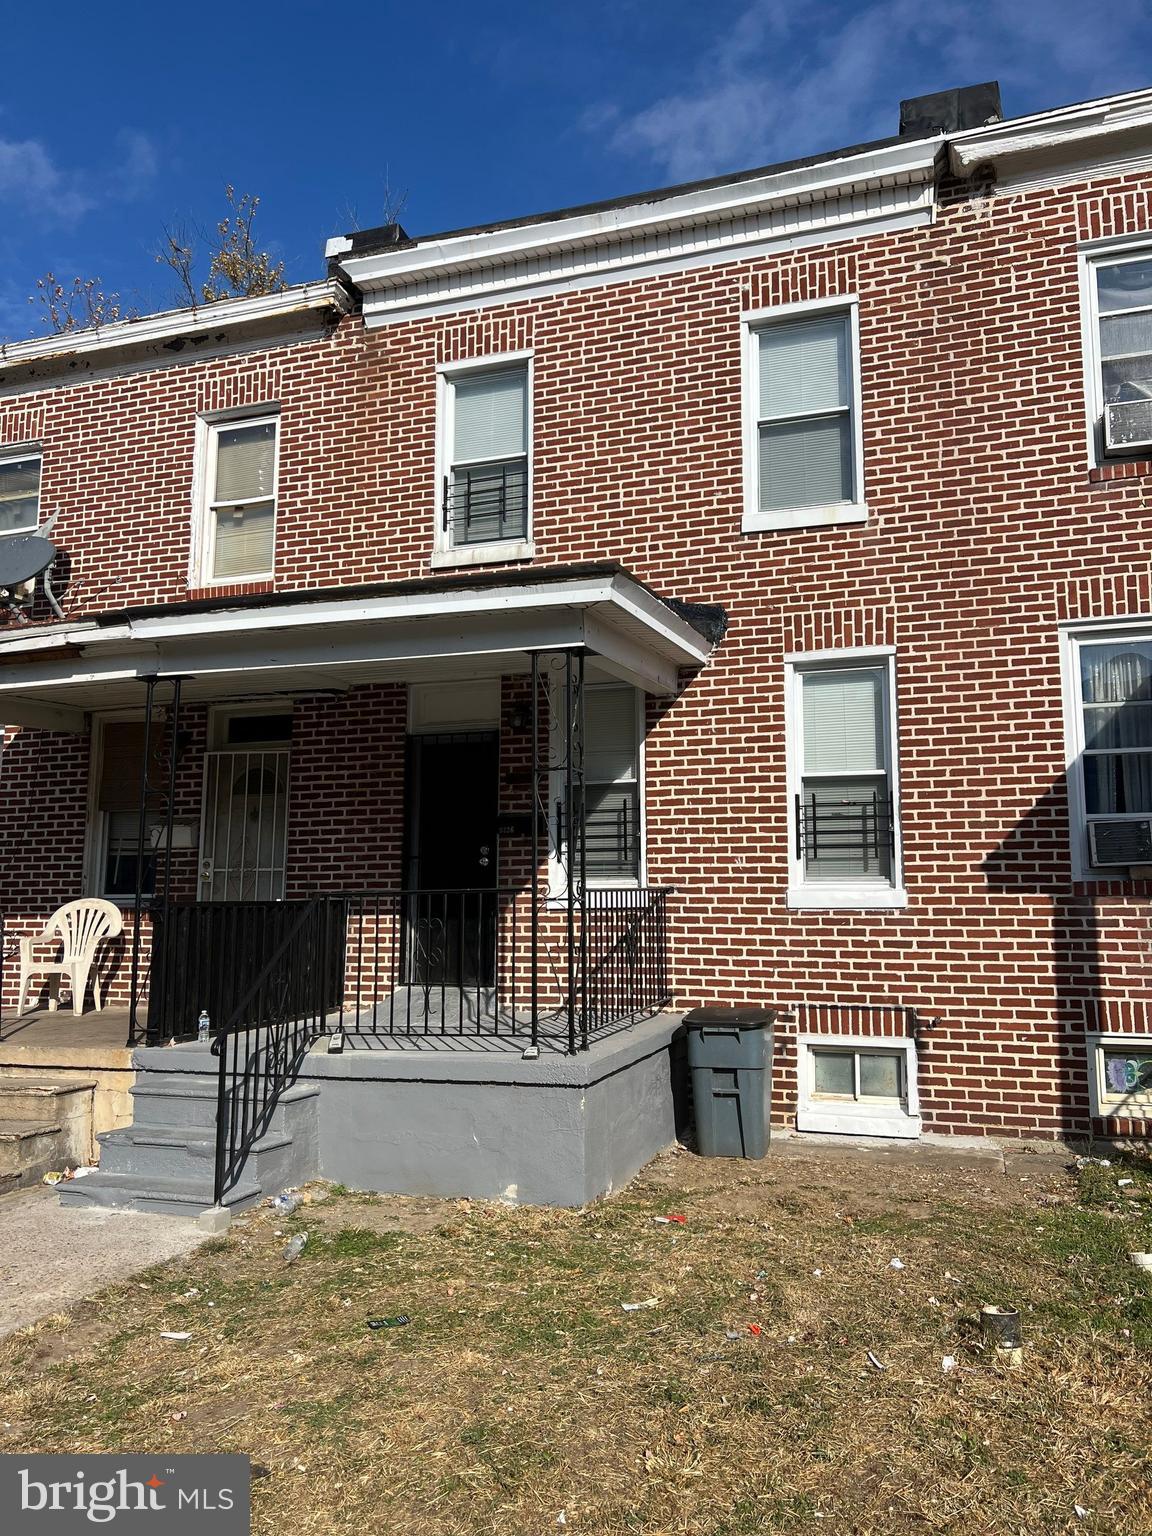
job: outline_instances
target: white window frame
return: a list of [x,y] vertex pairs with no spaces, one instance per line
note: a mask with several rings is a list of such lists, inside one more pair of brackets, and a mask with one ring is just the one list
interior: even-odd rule
[[1104,1074],[1104,1058],[1106,1049],[1133,1047],[1152,1052],[1152,1035],[1109,1031],[1093,1031],[1086,1034],[1090,1112],[1094,1119],[1120,1118],[1139,1120],[1152,1120],[1152,1092],[1135,1098],[1110,1093],[1107,1089]]
[[30,527],[10,529],[0,529],[0,537],[28,536],[35,533],[42,521],[43,462],[43,446],[36,444],[0,447],[0,466],[36,460],[40,466],[40,475],[37,494],[36,518]]
[[1103,418],[1104,406],[1099,334],[1099,315],[1096,273],[1101,266],[1121,263],[1141,255],[1152,257],[1152,231],[1135,238],[1126,236],[1100,241],[1082,243],[1078,250],[1082,326],[1082,353],[1084,368],[1087,449],[1089,463],[1096,467],[1152,458],[1152,449],[1134,449],[1129,452],[1105,453]]
[[[275,571],[275,556],[280,524],[279,471],[281,444],[281,418],[278,404],[241,411],[197,416],[192,495],[193,521],[189,582],[192,587],[226,587],[273,578]],[[220,430],[266,425],[271,421],[275,424],[273,483],[273,558],[271,566],[263,571],[220,578],[212,574],[215,551],[215,526],[213,494],[216,475],[216,447]]]
[[[840,1035],[801,1033],[797,1038],[798,1101],[797,1129],[801,1131],[908,1139],[921,1136],[922,1128],[917,1078],[918,1057],[915,1041],[884,1036]],[[888,1100],[866,1101],[825,1100],[815,1096],[813,1049],[821,1049],[903,1056],[905,1100],[902,1105]]]
[[[791,653],[785,657],[785,726],[787,757],[787,819],[789,874],[787,906],[793,908],[868,910],[902,908],[908,905],[908,895],[904,886],[901,811],[895,647],[889,646]],[[888,758],[887,769],[893,808],[892,874],[890,882],[863,880],[838,882],[805,880],[804,859],[797,856],[796,796],[803,791],[803,728],[801,678],[807,671],[883,668],[886,678],[883,727]]]
[[[818,300],[749,311],[742,314],[742,392],[743,396],[745,501],[741,529],[745,533],[866,523],[869,513],[865,494],[859,328],[859,300],[854,294]],[[849,318],[849,408],[853,438],[853,495],[850,501],[821,506],[766,510],[760,508],[759,401],[759,359],[758,340],[760,332],[773,324],[839,313]]]
[[103,888],[108,846],[108,813],[99,809],[99,786],[102,773],[105,727],[111,723],[144,721],[143,711],[130,709],[103,712],[92,715],[90,735],[89,772],[86,812],[86,827],[82,882],[85,895],[109,900],[125,909],[134,903],[135,893],[110,894]]
[[[599,688],[632,688],[635,698],[637,725],[638,874],[636,878],[618,877],[607,879],[590,876],[587,882],[588,889],[643,889],[647,887],[646,763],[646,694],[639,687],[615,678],[597,678],[585,683],[585,692]],[[562,903],[566,898],[568,883],[568,843],[557,844],[554,808],[565,792],[565,772],[560,768],[549,771],[548,864],[548,897],[550,902]],[[551,757],[557,760],[562,752],[562,744],[555,739],[562,728],[563,677],[550,680],[553,699],[551,717],[554,724]]]
[[[1129,878],[1129,871],[1122,866],[1095,867],[1089,862],[1088,819],[1083,773],[1084,721],[1080,674],[1080,650],[1083,645],[1097,643],[1152,642],[1152,616],[1141,620],[1133,618],[1102,624],[1098,621],[1076,621],[1060,627],[1060,659],[1065,733],[1065,774],[1068,803],[1072,880],[1083,882],[1117,881]],[[1118,813],[1099,817],[1104,820],[1143,819],[1139,813]]]
[[[530,349],[437,365],[437,423],[434,498],[434,544],[430,563],[433,569],[451,568],[534,559],[534,354]],[[454,432],[455,381],[481,373],[499,373],[524,367],[527,380],[527,530],[525,539],[505,540],[461,548],[452,543],[451,528],[445,528],[443,506],[445,477],[451,473]]]

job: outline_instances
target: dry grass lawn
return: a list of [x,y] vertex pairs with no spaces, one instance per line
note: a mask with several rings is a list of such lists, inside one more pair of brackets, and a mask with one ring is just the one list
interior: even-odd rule
[[[257,1464],[253,1530],[264,1536],[534,1536],[566,1530],[578,1536],[751,1536],[755,1533],[1096,1533],[1152,1533],[1152,1279],[1128,1264],[1127,1250],[1152,1248],[1152,1181],[1144,1166],[1069,1174],[1057,1158],[1016,1156],[1005,1175],[994,1166],[812,1153],[751,1164],[703,1160],[680,1151],[664,1157],[620,1196],[579,1213],[324,1192],[285,1223],[262,1209],[190,1258],[151,1272],[0,1344],[0,1450],[241,1450]],[[1027,1344],[1023,1369],[1011,1371],[981,1347],[976,1315],[985,1300],[1019,1306]],[[283,1263],[286,1236],[306,1229],[310,1240],[297,1264]],[[367,1319],[400,1314],[408,1325],[371,1330]],[[162,1341],[161,1330],[191,1331],[187,1343]],[[653,1299],[657,1305],[626,1313],[621,1303]]]

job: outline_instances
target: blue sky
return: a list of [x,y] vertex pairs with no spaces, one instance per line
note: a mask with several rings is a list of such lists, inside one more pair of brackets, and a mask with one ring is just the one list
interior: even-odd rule
[[820,151],[896,132],[899,98],[998,77],[1010,116],[1152,84],[1152,6],[1132,0],[1105,20],[1086,0],[966,0],[948,8],[915,0],[831,3],[807,9],[778,0],[519,0],[482,8],[462,3],[333,5],[304,0],[223,9],[110,3],[97,7],[62,0],[48,12],[10,3],[3,19],[5,68],[0,76],[0,336],[24,336],[43,329],[27,299],[39,274],[96,276],[143,311],[172,303],[172,290],[153,256],[165,224],[212,225],[222,212],[224,183],[260,194],[262,235],[296,281],[320,275],[327,236],[381,222],[386,187],[408,190],[402,221],[413,235],[533,212]]

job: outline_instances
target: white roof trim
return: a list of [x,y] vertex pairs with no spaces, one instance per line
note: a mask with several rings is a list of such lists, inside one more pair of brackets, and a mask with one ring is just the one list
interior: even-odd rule
[[647,682],[666,692],[673,686],[676,667],[701,667],[713,651],[708,640],[658,598],[624,575],[607,575],[528,585],[345,598],[274,606],[130,618],[113,626],[68,625],[36,635],[0,636],[0,662],[11,656],[11,665],[0,665],[0,696],[17,695],[31,703],[52,701],[42,689],[116,681],[176,671],[244,673],[302,665],[296,658],[306,654],[311,667],[383,655],[389,649],[410,658],[531,648],[533,635],[541,646],[578,643],[585,631],[613,639],[616,648],[638,647],[653,659]]
[[28,363],[122,351],[175,338],[246,327],[317,311],[334,310],[343,313],[349,308],[346,291],[335,278],[294,286],[281,292],[257,297],[224,300],[191,308],[164,311],[142,317],[25,341],[0,343],[0,368]]
[[691,190],[674,195],[532,223],[514,224],[362,255],[344,255],[340,266],[362,292],[373,293],[433,278],[538,260],[547,255],[625,243],[665,230],[686,230],[766,215],[772,210],[821,203],[887,189],[931,184],[935,156],[943,140],[937,137],[913,140],[754,177]]
[[995,165],[1021,157],[1057,153],[1065,160],[1072,151],[1091,157],[1107,139],[1152,128],[1152,89],[1143,90],[971,129],[949,137],[949,157],[954,174],[966,176],[978,166],[990,162]]

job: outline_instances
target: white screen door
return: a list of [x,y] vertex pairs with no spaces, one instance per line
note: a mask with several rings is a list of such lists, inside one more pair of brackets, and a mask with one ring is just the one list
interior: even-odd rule
[[201,900],[278,900],[284,898],[286,865],[289,753],[285,750],[219,750],[206,755],[199,892]]

